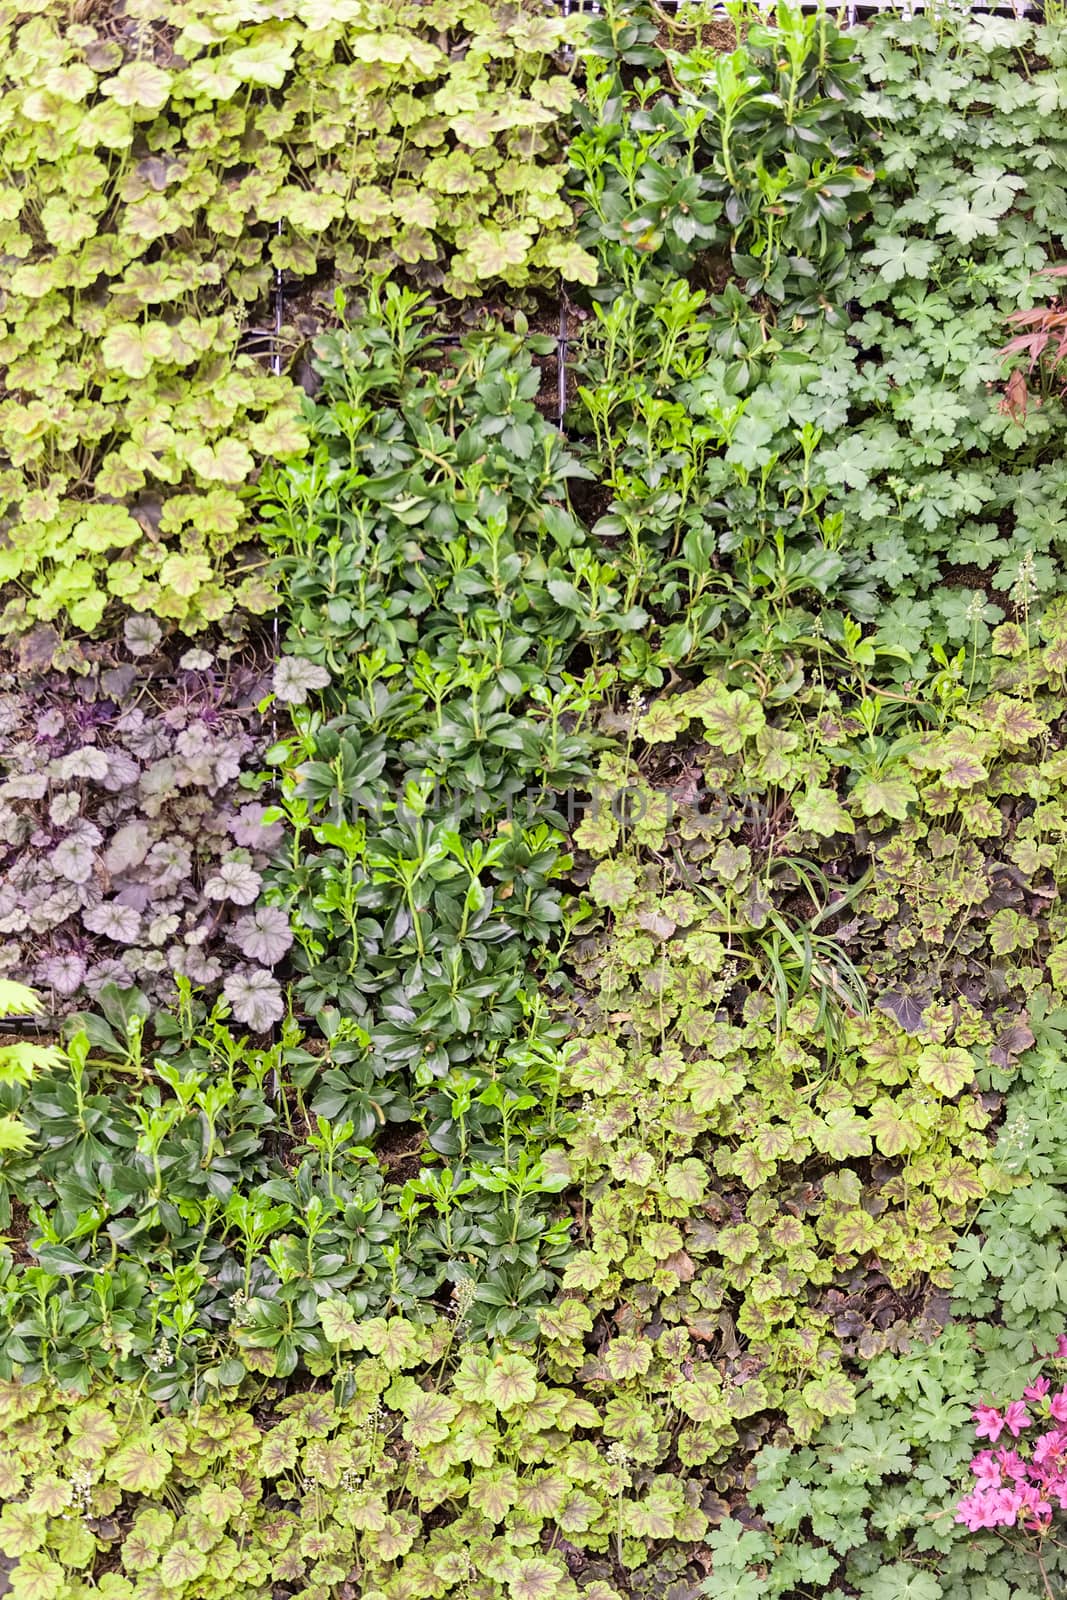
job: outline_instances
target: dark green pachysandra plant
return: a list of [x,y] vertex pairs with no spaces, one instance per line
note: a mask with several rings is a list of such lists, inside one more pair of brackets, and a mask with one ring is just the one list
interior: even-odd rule
[[[659,255],[619,229],[594,241],[604,279],[626,287],[595,307],[580,360],[581,388],[571,414],[575,431],[595,441],[591,457],[611,499],[594,531],[617,547],[632,588],[662,629],[627,653],[622,669],[633,679],[659,683],[671,667],[731,658],[736,636],[770,639],[785,652],[820,634],[844,637],[847,615],[878,624],[875,646],[897,654],[902,682],[986,644],[996,622],[1031,611],[1057,592],[1062,580],[1063,533],[1058,509],[1065,410],[1055,390],[1030,407],[1016,405],[1001,351],[1012,313],[1053,294],[1056,279],[1041,271],[1058,253],[1056,218],[1064,212],[1059,135],[1040,108],[1058,93],[1059,34],[1026,21],[885,19],[853,36],[847,112],[876,172],[833,293],[805,316],[786,320],[752,278],[719,286],[715,240],[682,218],[685,252]],[[636,175],[642,139],[667,138],[686,96],[658,81],[646,107],[640,88],[610,89],[615,142],[634,124],[623,143]],[[597,173],[605,157],[592,128],[575,143]],[[782,195],[780,230],[803,203]],[[1018,78],[1018,51],[1034,56],[1030,77]],[[945,97],[927,92],[932,76],[944,85]]]
[[297,736],[276,750],[291,841],[271,878],[271,892],[290,908],[298,934],[296,995],[312,1010],[335,998],[370,1027],[376,1049],[424,1083],[508,1037],[522,1017],[527,953],[545,942],[558,924],[561,824],[555,794],[589,770],[588,744],[580,727],[590,692],[565,670],[575,641],[640,629],[646,614],[622,609],[610,568],[595,556],[567,503],[567,485],[581,471],[534,403],[541,378],[520,335],[472,334],[434,370],[415,363],[429,336],[425,312],[413,298],[392,293],[357,325],[317,341],[323,392],[307,414],[317,445],[308,464],[273,477],[265,501],[266,536],[292,607],[286,644],[318,702],[297,713]]
[[393,5],[370,0],[272,5],[130,0],[122,18],[75,17],[64,4],[0,8],[0,40],[9,68],[0,110],[0,250],[8,264],[0,313],[0,360],[6,368],[0,489],[0,578],[18,586],[3,615],[4,628],[66,615],[81,630],[96,627],[111,600],[197,628],[237,607],[268,610],[273,596],[248,548],[247,491],[261,462],[300,454],[305,444],[293,384],[266,369],[267,337],[249,330],[264,320],[276,272],[298,282],[327,269],[344,282],[410,272],[453,296],[476,296],[494,281],[516,287],[555,273],[592,279],[593,261],[571,241],[556,127],[574,95],[558,53],[580,34],[581,18],[475,0]]
[[601,260],[599,298],[607,300],[620,283],[630,288],[651,275],[681,275],[697,269],[706,283],[723,270],[788,317],[839,309],[839,293],[847,271],[851,220],[863,214],[873,173],[863,164],[865,126],[855,107],[863,79],[853,40],[841,33],[824,9],[809,14],[787,5],[776,8],[774,25],[753,21],[732,53],[692,44],[685,51],[637,45],[638,64],[659,69],[632,82],[635,39],[652,10],[644,5],[609,4],[590,32],[586,102],[577,108],[581,131],[571,147],[572,181],[580,209],[580,238]]
[[[529,1341],[537,1334],[536,1307],[549,1297],[569,1248],[567,1228],[550,1214],[567,1169],[539,1156],[570,1125],[545,1061],[526,1080],[544,1099],[516,1093],[505,1063],[480,1095],[474,1078],[446,1083],[441,1098],[455,1119],[444,1165],[418,1125],[411,1099],[375,1074],[364,1034],[335,1015],[320,1019],[321,1037],[308,1041],[290,1020],[273,1043],[257,1046],[227,1023],[224,1004],[205,1016],[185,984],[178,1012],[155,1014],[142,993],[106,986],[97,1012],[78,1017],[65,1047],[34,1046],[0,1054],[0,1219],[9,1227],[15,1203],[24,1213],[18,1257],[0,1250],[0,1367],[5,1375],[86,1395],[95,1382],[116,1379],[141,1386],[157,1401],[183,1410],[256,1374],[273,1379],[332,1373],[336,1319],[405,1314],[420,1323],[461,1305],[466,1338]],[[404,1155],[370,1148],[383,1132],[402,1133]]]

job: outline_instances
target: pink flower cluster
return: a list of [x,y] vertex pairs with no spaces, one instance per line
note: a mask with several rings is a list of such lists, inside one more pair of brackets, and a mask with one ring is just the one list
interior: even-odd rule
[[[985,1449],[976,1454],[970,1466],[977,1486],[958,1503],[956,1520],[972,1530],[1020,1526],[1032,1532],[1043,1532],[1049,1528],[1055,1508],[1067,1511],[1067,1386],[1052,1394],[1049,1378],[1041,1377],[1025,1390],[1023,1400],[1011,1402],[1003,1411],[991,1406],[978,1406],[974,1412],[977,1439],[987,1438],[994,1446],[1005,1432],[1014,1440],[1023,1439],[1018,1448]],[[1059,1337],[1055,1354],[1057,1360],[1067,1358],[1067,1336]],[[1030,1427],[1040,1427],[1044,1429],[1027,1436]]]

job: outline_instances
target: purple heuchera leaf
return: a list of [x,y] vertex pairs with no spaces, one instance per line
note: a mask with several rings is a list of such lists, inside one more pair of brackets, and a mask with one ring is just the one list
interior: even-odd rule
[[103,901],[98,905],[84,912],[82,921],[88,930],[124,944],[133,944],[140,935],[141,919],[139,912],[131,906],[114,901]]
[[229,823],[230,832],[238,845],[248,848],[262,850],[273,850],[280,843],[284,833],[283,825],[279,822],[264,822],[267,809],[264,805],[253,802],[242,805]]
[[141,768],[138,762],[121,750],[110,750],[107,756],[107,772],[99,781],[106,790],[112,793],[118,793],[137,784],[141,773]]
[[109,983],[121,988],[129,988],[133,986],[133,978],[125,964],[117,959],[105,959],[89,969],[85,979],[85,986],[94,997]]
[[251,915],[239,919],[232,930],[231,940],[246,957],[268,967],[276,965],[292,945],[293,936],[286,913],[278,907],[262,906]]
[[123,825],[112,836],[104,857],[106,867],[111,874],[118,875],[137,867],[143,863],[150,847],[151,837],[147,824],[142,819],[135,819]]
[[327,687],[331,681],[329,672],[323,667],[301,657],[283,657],[275,665],[273,675],[273,689],[278,700],[288,704],[301,705],[305,703],[309,692]]
[[123,629],[126,646],[132,655],[139,657],[150,655],[162,639],[162,630],[154,618],[146,615],[132,615],[126,618]]
[[74,993],[83,982],[86,972],[86,964],[82,956],[73,953],[52,956],[38,965],[36,981],[40,984],[49,986],[58,994],[68,996]]
[[184,652],[179,661],[179,666],[182,670],[191,671],[204,671],[212,667],[214,660],[212,653],[202,648],[193,648]]
[[99,831],[94,828],[88,830],[73,832],[60,842],[51,854],[51,864],[57,873],[71,882],[81,884],[86,882],[91,878],[96,859],[95,850],[100,841]]
[[107,776],[109,764],[108,757],[105,752],[91,745],[86,745],[68,753],[53,764],[59,776],[65,779],[80,777],[99,781]]
[[224,901],[243,906],[252,904],[259,895],[262,882],[260,875],[245,861],[226,861],[220,868],[217,874],[208,879],[204,887],[204,892],[208,899]]
[[173,947],[168,954],[171,967],[179,975],[189,978],[192,982],[206,985],[216,983],[222,972],[221,962],[208,954],[196,944]]
[[285,1008],[281,987],[269,973],[261,969],[243,969],[232,974],[224,981],[223,992],[232,1009],[235,1019],[257,1032],[263,1032],[283,1017]]
[[79,815],[81,808],[81,796],[75,791],[62,791],[54,795],[49,805],[49,816],[52,822],[58,827],[66,827]]

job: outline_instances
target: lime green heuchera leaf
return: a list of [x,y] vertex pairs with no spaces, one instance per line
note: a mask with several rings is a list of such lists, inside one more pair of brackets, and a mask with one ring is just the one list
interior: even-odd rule
[[559,273],[566,281],[580,283],[592,288],[597,284],[599,271],[597,261],[595,257],[575,243],[560,241],[540,248],[538,254],[543,255],[545,264]]
[[171,331],[164,323],[154,322],[142,325],[122,323],[108,331],[101,344],[101,355],[105,366],[109,369],[122,372],[134,379],[144,378],[156,361],[170,360],[171,342]]
[[324,1336],[330,1343],[347,1350],[356,1350],[364,1347],[359,1320],[349,1302],[343,1299],[328,1299],[319,1302],[317,1312]]
[[420,1391],[411,1401],[401,1408],[406,1419],[402,1429],[403,1436],[417,1448],[440,1442],[448,1437],[450,1426],[459,1409],[458,1403],[449,1396],[425,1391]]
[[798,826],[823,837],[830,837],[838,833],[855,833],[855,823],[831,789],[820,787],[811,787],[801,796],[793,797],[793,808]]
[[567,1582],[567,1575],[562,1565],[541,1557],[532,1557],[519,1562],[516,1573],[509,1579],[507,1589],[509,1600],[552,1600],[552,1596]]
[[472,233],[465,240],[462,260],[470,265],[478,279],[488,279],[499,277],[522,265],[528,256],[532,242],[531,235],[518,229],[483,228]]
[[505,1353],[494,1358],[485,1382],[485,1394],[501,1411],[506,1412],[531,1402],[535,1397],[537,1386],[537,1372],[533,1363],[517,1353]]
[[802,1388],[802,1398],[807,1406],[827,1417],[853,1414],[856,1406],[855,1389],[843,1372],[832,1370],[821,1376],[810,1380]]
[[885,774],[864,776],[859,779],[851,792],[851,798],[858,805],[863,816],[869,818],[884,816],[901,821],[906,819],[908,806],[918,800],[917,788],[909,779],[896,775]]
[[975,1062],[969,1052],[961,1048],[932,1045],[924,1048],[920,1054],[917,1068],[920,1079],[946,1097],[954,1097],[967,1085],[973,1081],[975,1074]]
[[236,438],[224,438],[214,446],[204,444],[188,452],[188,463],[198,475],[206,480],[231,484],[243,483],[255,469],[255,460],[247,446]]
[[9,1592],[12,1600],[59,1600],[69,1591],[65,1569],[44,1553],[37,1551],[22,1555],[11,1581]]
[[171,73],[143,60],[127,62],[113,77],[103,80],[99,87],[102,95],[113,100],[117,106],[157,110],[165,105],[170,94],[173,79]]
[[107,1477],[129,1492],[154,1493],[159,1491],[167,1479],[171,1466],[171,1457],[168,1451],[155,1445],[149,1437],[140,1437],[125,1445],[110,1458],[105,1469]]
[[178,1540],[162,1555],[159,1565],[160,1580],[167,1589],[180,1589],[191,1583],[203,1573],[207,1565],[207,1555],[187,1540]]
[[596,904],[619,911],[629,905],[637,891],[638,882],[636,871],[625,862],[608,860],[600,863],[590,879],[589,894]]

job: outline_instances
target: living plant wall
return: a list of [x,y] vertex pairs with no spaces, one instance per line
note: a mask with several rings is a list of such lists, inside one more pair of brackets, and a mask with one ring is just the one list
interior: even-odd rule
[[887,14],[848,31],[827,12],[680,9],[612,0],[596,14],[494,0],[0,2],[7,75],[0,107],[3,659],[0,663],[0,1534],[13,1600],[798,1600],[1056,1600],[1067,1591],[1061,1520],[1067,1504],[1067,921],[1058,890],[1067,824],[1062,247],[1067,217],[1067,50],[1060,18]]

